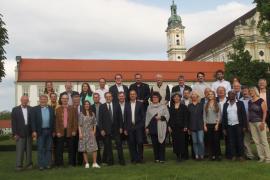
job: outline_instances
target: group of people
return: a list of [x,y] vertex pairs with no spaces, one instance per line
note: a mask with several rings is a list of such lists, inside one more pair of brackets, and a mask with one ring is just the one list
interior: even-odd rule
[[119,165],[125,165],[126,163],[123,151],[123,143],[127,142],[131,163],[144,163],[144,144],[151,141],[155,163],[165,163],[166,145],[171,143],[178,162],[191,158],[198,160],[209,159],[215,161],[221,160],[222,155],[220,141],[223,137],[225,144],[225,157],[232,160],[256,159],[251,147],[251,139],[256,145],[259,162],[270,163],[270,153],[266,130],[269,116],[270,102],[270,93],[267,89],[267,83],[266,79],[259,79],[258,87],[249,87],[240,84],[238,79],[234,78],[231,83],[225,80],[223,70],[216,71],[216,81],[211,85],[205,82],[205,75],[202,71],[197,73],[197,82],[190,86],[186,85],[184,76],[180,75],[178,79],[178,84],[171,89],[163,81],[163,77],[160,73],[156,75],[156,83],[151,87],[143,81],[142,74],[135,74],[135,82],[128,87],[122,83],[123,78],[121,74],[115,74],[115,84],[106,90],[106,82],[104,78],[99,79],[99,87],[94,93],[88,83],[83,83],[80,93],[72,90],[72,82],[66,82],[64,91],[58,96],[54,90],[52,82],[46,82],[44,93],[39,96],[39,106],[29,107],[29,97],[24,94],[21,98],[21,104],[12,109],[12,130],[13,136],[16,141],[16,170],[23,170],[24,153],[26,156],[26,168],[31,169],[33,165],[32,160],[32,141],[37,139],[38,166],[40,170],[49,169],[53,166],[60,167],[64,165],[63,152],[67,146],[69,166],[83,165],[89,169],[88,153],[92,153],[92,168],[100,168],[100,164],[114,165],[113,148],[117,149]]

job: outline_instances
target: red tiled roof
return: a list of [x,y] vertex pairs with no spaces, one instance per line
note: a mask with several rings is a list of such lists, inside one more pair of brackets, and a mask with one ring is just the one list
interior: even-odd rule
[[212,62],[182,62],[160,61],[129,60],[99,60],[91,59],[87,60],[71,59],[41,59],[21,58],[18,74],[18,82],[24,82],[55,81],[79,81],[77,82],[86,81],[96,81],[100,78],[103,77],[110,81],[114,80],[114,75],[117,73],[121,73],[125,81],[133,81],[135,73],[142,73],[144,81],[154,81],[156,73],[161,73],[164,77],[164,81],[175,81],[180,74],[184,75],[186,80],[192,81],[196,79],[196,73],[201,71],[206,73],[206,80],[210,81],[213,80],[213,75],[216,70],[220,69],[224,69],[224,63]]
[[239,22],[244,23],[246,22],[244,21],[252,17],[256,12],[256,7],[245,14],[226,26],[213,34],[194,46],[188,50],[185,61],[188,61],[193,60],[197,58],[212,49],[216,48],[223,43],[224,43],[230,40],[235,36],[234,32],[234,28],[238,25],[239,25]]
[[0,128],[11,128],[11,121],[9,120],[0,120]]

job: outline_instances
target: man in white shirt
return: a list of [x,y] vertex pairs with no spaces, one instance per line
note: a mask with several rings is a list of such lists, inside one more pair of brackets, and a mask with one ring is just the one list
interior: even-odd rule
[[105,86],[106,86],[106,80],[104,78],[100,78],[99,81],[99,90],[98,88],[95,92],[99,94],[100,96],[100,103],[103,104],[106,102],[105,95],[105,93],[109,91]]
[[128,104],[125,123],[124,124],[124,134],[128,136],[128,140],[129,148],[131,156],[131,162],[134,163],[143,163],[143,139],[144,135],[145,115],[144,106],[142,102],[136,101],[137,97],[137,94],[135,90],[131,90],[129,95],[130,101]]
[[209,86],[205,81],[205,73],[201,72],[198,72],[197,75],[197,82],[192,86],[192,90],[197,92],[199,94],[200,98],[204,98],[205,97],[204,92],[206,88],[210,88],[210,84]]
[[231,86],[230,82],[226,81],[224,78],[224,72],[223,70],[219,70],[217,71],[216,72],[215,76],[217,80],[218,81],[215,81],[212,85],[212,89],[215,93],[217,92],[217,88],[221,86],[223,86],[226,90],[226,92],[229,92],[231,90]]
[[243,132],[246,128],[247,124],[247,121],[245,109],[244,105],[242,101],[237,101],[236,98],[236,94],[232,91],[231,90],[228,94],[228,102],[224,104],[222,119],[222,123],[224,130],[225,135],[227,135],[228,140],[228,144],[226,144],[226,146],[228,145],[230,150],[230,157],[228,157],[235,161],[237,157],[239,160],[243,160],[243,154],[244,156],[243,147]]
[[123,76],[120,74],[116,74],[115,77],[115,85],[114,85],[109,88],[109,92],[111,92],[113,97],[113,102],[118,103],[118,93],[120,92],[124,92],[126,97],[128,97],[128,87],[124,85],[123,86],[122,80],[123,82]]

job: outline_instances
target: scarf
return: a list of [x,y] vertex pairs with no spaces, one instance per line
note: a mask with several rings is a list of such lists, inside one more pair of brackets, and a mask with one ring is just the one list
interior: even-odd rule
[[163,143],[166,137],[167,127],[167,123],[170,117],[168,109],[166,105],[163,105],[159,103],[157,104],[150,104],[147,109],[146,116],[145,128],[146,127],[147,127],[152,119],[157,113],[159,117],[164,116],[166,120],[167,121],[160,121],[162,120],[157,121],[157,123],[158,139],[160,143]]

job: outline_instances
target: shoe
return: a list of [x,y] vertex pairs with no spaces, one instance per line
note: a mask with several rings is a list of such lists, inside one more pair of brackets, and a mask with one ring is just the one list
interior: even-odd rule
[[266,160],[265,162],[266,164],[270,164],[270,160]]
[[155,163],[159,163],[160,161],[159,160],[155,160]]
[[257,162],[262,163],[264,162],[264,159],[261,159]]
[[89,167],[89,163],[86,163],[85,166],[86,169],[90,168]]
[[43,167],[39,167],[39,170],[42,171],[45,169]]
[[26,169],[30,170],[33,169],[33,165],[31,164],[27,166],[26,165]]
[[18,171],[18,172],[23,170],[23,168],[21,167],[16,167],[15,170]]
[[92,166],[92,168],[100,168],[100,167],[97,163],[93,163]]
[[246,161],[245,160],[245,158],[241,157],[238,158],[240,162]]
[[158,162],[164,164],[166,162],[164,161],[160,161]]
[[232,161],[236,161],[236,157],[232,157],[231,159]]
[[46,169],[51,169],[51,166],[47,166]]

